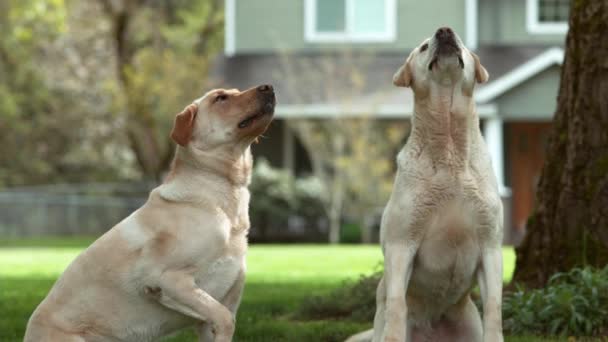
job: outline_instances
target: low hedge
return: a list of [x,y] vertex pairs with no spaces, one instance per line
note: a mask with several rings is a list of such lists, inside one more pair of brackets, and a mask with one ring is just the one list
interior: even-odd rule
[[[602,269],[586,268],[575,268],[568,272],[555,274],[544,289],[528,290],[516,285],[516,291],[503,295],[503,326],[505,334],[512,335],[608,336],[608,266]],[[295,319],[346,319],[362,322],[372,322],[375,310],[375,290],[383,272],[378,271],[368,276],[362,276],[356,281],[346,282],[343,286],[324,296],[311,297],[304,301],[295,315]],[[474,290],[475,303],[480,306],[480,299]]]

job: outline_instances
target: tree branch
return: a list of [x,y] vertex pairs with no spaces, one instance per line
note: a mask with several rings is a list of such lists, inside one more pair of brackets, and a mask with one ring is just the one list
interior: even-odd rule
[[210,37],[217,32],[218,28],[222,27],[224,23],[224,14],[219,18],[214,18],[220,10],[223,1],[219,0],[215,0],[211,2],[211,7],[204,22],[207,23],[200,29],[198,36],[198,41],[195,47],[195,50],[197,54],[203,55],[207,53],[209,48]]

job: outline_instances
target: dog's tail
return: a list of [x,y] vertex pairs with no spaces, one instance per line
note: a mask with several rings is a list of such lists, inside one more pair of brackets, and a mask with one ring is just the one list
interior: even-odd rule
[[358,333],[349,337],[345,342],[371,342],[373,338],[373,329],[371,329],[366,331]]

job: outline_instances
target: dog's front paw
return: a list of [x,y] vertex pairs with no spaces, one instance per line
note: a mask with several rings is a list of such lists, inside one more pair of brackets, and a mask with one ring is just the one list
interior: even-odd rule
[[385,342],[403,342],[405,341],[399,338],[400,337],[392,336],[388,336],[386,337],[385,337],[380,341]]
[[402,338],[402,337],[395,335],[387,335],[389,336],[385,336],[379,341],[384,342],[403,342],[405,341],[405,337]]
[[406,338],[406,322],[405,315],[400,312],[398,313],[387,317],[382,336],[380,340],[382,342],[404,342]]
[[388,325],[387,325],[385,329],[384,333],[380,341],[383,342],[404,342],[405,340],[405,335],[406,335],[404,327],[400,326],[392,327]]
[[484,333],[483,342],[502,342],[504,341],[503,336],[504,335],[500,332],[491,332],[487,333]]
[[234,329],[231,330],[233,331],[227,332],[226,331],[220,332],[216,332],[215,335],[214,342],[231,342],[233,337]]
[[231,342],[235,329],[235,318],[230,312],[226,310],[218,321],[214,325],[212,329],[213,334],[215,335],[214,342]]
[[232,336],[216,336],[214,340],[214,342],[231,342],[232,340]]

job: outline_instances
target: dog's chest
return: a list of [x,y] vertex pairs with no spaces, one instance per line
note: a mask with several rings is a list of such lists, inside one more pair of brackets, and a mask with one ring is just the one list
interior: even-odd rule
[[477,218],[479,214],[475,207],[466,201],[464,196],[455,196],[446,200],[435,207],[426,219],[422,220],[424,227],[424,236],[420,245],[418,255],[420,260],[427,267],[440,269],[444,268],[450,268],[459,257],[475,260],[475,256],[471,257],[476,247],[478,232],[480,228],[480,223]]
[[244,256],[232,256],[229,255],[220,257],[214,261],[207,267],[198,272],[195,277],[197,285],[202,289],[208,293],[214,298],[219,301],[223,299],[230,289],[233,286],[244,266]]
[[217,300],[221,301],[233,285],[238,278],[240,273],[244,272],[245,262],[245,255],[247,248],[247,240],[246,233],[249,227],[249,219],[247,213],[247,203],[242,204],[245,201],[239,201],[234,212],[226,211],[226,217],[231,218],[226,220],[228,230],[223,232],[225,235],[221,246],[218,251],[219,256],[208,263],[204,262],[195,276],[196,282],[200,288],[208,293]]
[[439,171],[431,184],[418,191],[428,205],[418,221],[420,230],[423,234],[416,257],[409,290],[411,295],[414,295],[433,307],[440,308],[442,303],[454,303],[472,286],[480,258],[481,246],[495,233],[498,216],[499,199],[497,195],[491,196],[491,189],[481,184],[472,175],[462,174],[454,174]]

